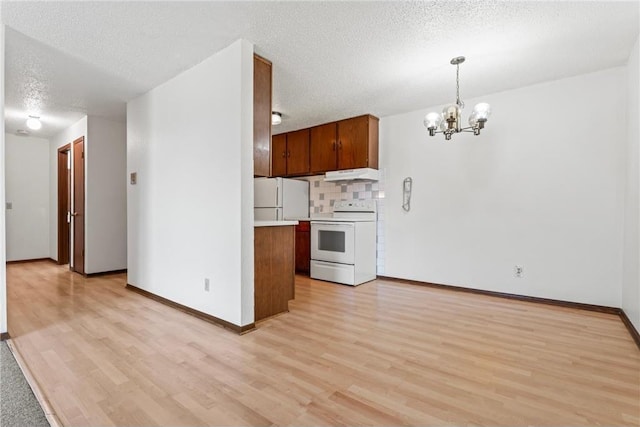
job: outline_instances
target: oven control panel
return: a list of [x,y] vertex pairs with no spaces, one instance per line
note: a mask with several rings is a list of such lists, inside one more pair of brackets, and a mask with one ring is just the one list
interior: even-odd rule
[[376,212],[376,201],[372,199],[368,200],[341,201],[336,201],[334,205],[334,212]]

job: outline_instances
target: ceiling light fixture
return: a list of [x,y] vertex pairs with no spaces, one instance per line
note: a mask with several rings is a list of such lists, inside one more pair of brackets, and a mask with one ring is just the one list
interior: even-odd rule
[[465,56],[460,56],[452,59],[451,64],[456,66],[456,103],[445,106],[442,113],[432,112],[428,113],[424,119],[424,126],[428,129],[430,137],[438,133],[443,133],[446,140],[450,140],[453,133],[472,132],[476,135],[480,134],[481,129],[483,129],[491,113],[491,109],[489,103],[480,103],[475,106],[469,120],[469,127],[462,127],[461,122],[461,114],[465,104],[460,100],[459,89],[459,65],[465,61]]
[[277,125],[281,124],[282,120],[282,115],[280,112],[272,111],[272,115],[271,120],[272,125]]
[[41,129],[42,125],[41,121],[39,116],[32,116],[30,115],[26,122],[27,127],[28,127],[33,130],[37,130]]

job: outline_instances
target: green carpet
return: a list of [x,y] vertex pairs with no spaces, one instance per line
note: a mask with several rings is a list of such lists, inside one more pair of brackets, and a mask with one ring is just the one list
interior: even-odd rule
[[17,426],[49,427],[49,424],[40,405],[39,404],[6,343],[7,342],[0,342],[0,426],[4,427]]

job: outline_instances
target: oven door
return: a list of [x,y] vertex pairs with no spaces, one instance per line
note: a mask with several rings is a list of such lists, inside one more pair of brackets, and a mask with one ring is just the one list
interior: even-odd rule
[[354,224],[349,222],[345,223],[317,222],[311,221],[311,259],[315,260],[340,263],[345,264],[354,264],[354,248],[355,238],[354,234],[355,228]]

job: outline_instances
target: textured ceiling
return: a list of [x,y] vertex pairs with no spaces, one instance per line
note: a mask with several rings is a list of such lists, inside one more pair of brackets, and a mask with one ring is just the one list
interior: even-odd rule
[[255,43],[256,52],[274,63],[274,109],[283,112],[283,124],[273,129],[276,133],[369,112],[380,117],[453,101],[455,94],[455,70],[448,62],[453,56],[464,55],[468,59],[461,67],[461,95],[466,98],[625,64],[638,33],[639,11],[638,2],[545,2],[447,1],[413,2],[78,2],[2,2],[2,20],[6,25],[6,128],[9,133],[23,127],[28,113],[41,114],[44,126],[35,136],[49,137],[86,113],[124,121],[126,102],[184,71],[241,37]]

